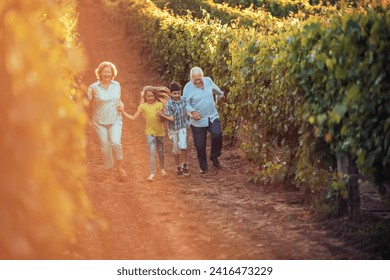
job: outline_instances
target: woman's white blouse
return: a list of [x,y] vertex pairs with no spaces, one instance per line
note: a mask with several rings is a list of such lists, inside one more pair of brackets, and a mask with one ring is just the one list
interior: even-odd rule
[[[115,81],[111,81],[107,90],[101,84],[99,80],[89,86],[88,91],[88,99],[92,100],[93,116],[93,121],[100,124],[107,125],[107,124],[122,123],[122,114],[117,110],[117,106],[118,106],[121,99],[121,88],[119,82]],[[93,96],[92,91],[95,88],[97,92],[96,96]]]

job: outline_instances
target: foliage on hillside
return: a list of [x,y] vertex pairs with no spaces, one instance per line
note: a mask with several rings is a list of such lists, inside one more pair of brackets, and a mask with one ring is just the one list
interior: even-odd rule
[[217,0],[213,2],[220,3],[225,3],[232,7],[236,7],[240,9],[244,9],[249,7],[253,7],[257,10],[263,10],[268,12],[272,15],[276,17],[288,17],[292,15],[300,13],[303,14],[317,14],[329,7],[325,2],[312,0],[298,0],[300,1],[292,0]]
[[273,25],[276,20],[267,12],[261,10],[255,11],[252,8],[238,9],[231,7],[225,4],[219,4],[209,0],[199,0],[187,1],[175,0],[171,1],[165,0],[152,0],[160,9],[165,9],[171,11],[174,15],[185,16],[190,15],[194,18],[201,19],[206,16],[221,22],[223,24],[236,23],[251,27],[256,27],[263,31],[269,30],[269,25]]
[[[356,8],[358,7],[371,8],[380,5],[388,5],[390,0],[214,0],[215,3],[224,3],[231,7],[235,7],[239,9],[245,9],[249,7],[253,7],[257,10],[263,10],[268,12],[275,17],[289,17],[296,14],[313,14],[313,15],[325,12],[331,9],[342,9],[347,6]],[[158,1],[165,1],[163,0],[155,0]]]
[[305,94],[305,99],[308,105],[308,121],[313,124],[315,136],[323,139],[328,143],[332,154],[349,153],[354,155],[361,170],[372,177],[376,181],[390,180],[390,103],[390,57],[389,53],[390,45],[390,9],[379,8],[365,12],[352,9],[338,17],[333,17],[329,22],[325,23],[314,21],[309,22],[289,38],[290,43],[287,51],[296,55],[286,57],[292,65],[291,71],[299,78],[299,83]]
[[[335,163],[340,154],[347,153],[357,162],[360,170],[374,181],[385,181],[389,172],[389,126],[390,112],[387,107],[389,65],[387,52],[389,41],[389,5],[359,8],[345,8],[336,13],[311,17],[305,20],[300,18],[274,19],[272,24],[267,24],[268,32],[249,26],[223,23],[218,20],[213,20],[206,14],[202,19],[176,15],[160,9],[152,1],[130,0],[116,1],[116,15],[132,29],[136,23],[144,36],[146,45],[159,63],[162,71],[168,78],[183,82],[187,80],[189,68],[196,65],[202,67],[227,93],[228,102],[220,108],[224,129],[225,139],[239,139],[247,156],[263,168],[252,178],[265,181],[277,177],[300,188],[309,188],[313,191],[326,184],[330,187],[329,196],[346,196],[346,191],[342,184],[348,181],[348,176],[339,177]],[[281,154],[285,163],[275,160]]]
[[84,222],[90,214],[87,198],[83,189],[85,174],[84,159],[85,147],[84,127],[86,120],[82,104],[76,101],[79,94],[75,79],[78,70],[82,68],[84,61],[77,46],[75,30],[77,16],[74,1],[54,1],[4,0],[0,6],[0,75],[2,79],[2,92],[0,96],[0,109],[2,116],[0,146],[1,155],[0,218],[0,258],[15,259],[26,259],[49,258],[51,254],[59,252],[65,244],[74,240],[76,226]]

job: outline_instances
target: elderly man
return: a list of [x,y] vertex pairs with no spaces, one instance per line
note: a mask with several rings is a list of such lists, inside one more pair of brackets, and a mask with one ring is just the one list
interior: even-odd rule
[[214,99],[214,94],[218,95],[220,98],[224,98],[224,92],[208,77],[204,77],[202,69],[198,67],[193,67],[190,71],[190,80],[184,87],[183,92],[186,102],[186,108],[191,118],[191,128],[195,147],[197,151],[197,155],[202,175],[208,172],[208,165],[206,153],[207,137],[207,132],[209,132],[211,136],[211,144],[210,159],[213,163],[214,167],[220,168],[220,162],[217,158],[221,155],[222,143],[222,134],[220,122]]

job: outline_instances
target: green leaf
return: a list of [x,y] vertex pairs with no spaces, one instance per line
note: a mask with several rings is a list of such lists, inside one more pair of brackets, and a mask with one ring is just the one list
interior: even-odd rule
[[317,115],[316,120],[317,120],[317,124],[320,125],[322,125],[327,119],[327,115],[324,113],[322,114]]
[[338,124],[341,120],[347,111],[347,109],[348,109],[346,105],[338,103],[338,104],[335,105],[331,113],[330,114],[330,121]]
[[323,53],[322,53],[316,56],[316,64],[319,69],[322,70],[324,69],[325,63],[327,59],[327,56]]
[[358,84],[354,84],[353,86],[348,89],[346,95],[345,99],[345,103],[355,102],[359,97],[360,90],[360,86]]
[[385,122],[384,125],[384,130],[386,133],[389,129],[390,125],[390,117],[388,117]]
[[335,60],[333,59],[327,58],[325,62],[326,66],[331,70],[333,70],[335,62]]
[[338,80],[344,80],[346,78],[346,74],[347,74],[345,70],[339,67],[336,67],[335,75]]

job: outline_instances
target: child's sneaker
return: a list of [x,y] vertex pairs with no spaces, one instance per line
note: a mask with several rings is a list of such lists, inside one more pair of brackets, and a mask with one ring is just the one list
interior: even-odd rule
[[176,175],[179,176],[183,176],[183,174],[181,166],[177,166],[177,168]]
[[183,175],[188,176],[190,174],[188,168],[187,164],[183,164],[182,173]]
[[161,169],[161,173],[163,177],[164,175],[164,177],[168,175],[166,171],[164,170],[166,169]]
[[155,175],[157,174],[150,174],[150,176],[146,179],[149,181],[153,181],[155,179]]

